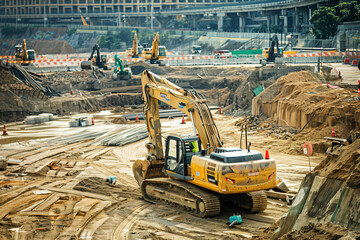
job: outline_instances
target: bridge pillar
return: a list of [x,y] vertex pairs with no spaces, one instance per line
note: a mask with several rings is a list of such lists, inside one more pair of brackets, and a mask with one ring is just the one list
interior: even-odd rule
[[226,14],[224,13],[217,13],[218,27],[218,31],[223,31],[223,21]]
[[283,29],[284,33],[288,33],[288,16],[286,10],[287,9],[283,9],[282,11],[284,26],[283,24],[284,30]]
[[168,22],[174,18],[173,16],[156,16],[155,19],[159,24],[160,26],[160,28],[164,28],[168,23]]
[[198,28],[197,26],[199,25],[197,24],[199,20],[204,16],[200,14],[198,15],[188,15],[186,16],[188,19],[190,27],[193,30],[197,30]]
[[239,32],[245,32],[246,22],[246,18],[247,14],[241,13],[237,13],[237,14],[239,18]]
[[295,32],[299,32],[299,27],[300,29],[299,22],[299,9],[297,8],[295,8],[294,21],[294,26]]

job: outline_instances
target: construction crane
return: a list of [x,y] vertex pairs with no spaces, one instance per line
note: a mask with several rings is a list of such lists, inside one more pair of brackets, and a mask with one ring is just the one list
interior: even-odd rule
[[153,40],[151,49],[147,51],[146,52],[144,48],[143,54],[142,54],[145,59],[150,61],[151,64],[159,64],[159,66],[164,66],[165,64],[164,60],[162,60],[166,58],[166,47],[164,46],[159,46],[160,42],[159,35],[159,33],[157,33]]
[[115,64],[113,78],[115,80],[126,80],[131,79],[132,75],[132,73],[131,68],[125,68],[123,62],[119,57],[117,54],[116,54],[114,58],[115,60]]
[[31,49],[27,49],[26,40],[27,39],[23,39],[23,44],[17,45],[15,47],[15,60],[18,61],[31,61],[35,60],[35,50]]
[[[140,186],[144,199],[151,202],[160,203],[168,203],[180,206],[194,214],[201,217],[210,217],[220,214],[220,199],[226,199],[251,212],[257,212],[265,210],[267,205],[267,197],[263,190],[272,188],[276,186],[276,167],[275,160],[270,158],[264,159],[262,153],[250,149],[250,143],[245,149],[237,148],[225,148],[209,109],[203,96],[194,90],[185,90],[145,69],[141,78],[143,94],[145,119],[149,135],[149,141],[146,145],[148,152],[145,160],[138,160],[134,162],[133,169],[134,176]],[[163,148],[159,110],[159,101],[178,109],[191,118],[194,135],[169,135],[165,141],[165,149]]]
[[[81,69],[85,70],[86,69],[92,69],[94,66],[98,68],[103,68],[101,69],[107,70],[108,68],[107,59],[108,61],[108,56],[106,55],[101,55],[100,50],[100,46],[97,44],[96,43],[93,47],[91,54],[88,60],[89,61],[82,61],[81,64]],[[96,55],[94,55],[95,53],[96,51]]]

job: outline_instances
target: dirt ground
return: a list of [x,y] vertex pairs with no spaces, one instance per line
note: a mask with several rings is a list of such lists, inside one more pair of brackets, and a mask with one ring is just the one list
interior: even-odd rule
[[[150,204],[142,200],[139,188],[132,174],[131,168],[134,160],[145,156],[146,150],[144,146],[147,139],[122,147],[106,147],[93,145],[91,140],[77,142],[72,144],[64,144],[60,139],[65,136],[81,134],[79,129],[69,130],[67,123],[66,117],[41,125],[24,125],[20,122],[8,125],[9,136],[1,138],[10,140],[15,137],[34,136],[22,142],[1,145],[1,155],[7,158],[23,161],[21,165],[10,165],[6,171],[1,172],[0,204],[0,228],[2,239],[10,239],[12,234],[19,234],[27,239],[42,239],[46,236],[61,239],[67,239],[74,234],[81,239],[89,238],[96,239],[193,239],[197,238],[210,239],[240,239],[255,236],[282,216],[289,208],[286,202],[268,198],[268,207],[264,212],[257,214],[248,214],[228,204],[223,203],[221,216],[208,219],[200,219],[178,209],[167,206]],[[283,178],[292,192],[296,192],[304,175],[309,172],[308,159],[301,155],[293,156],[270,150],[271,157],[276,159],[279,177]],[[226,146],[239,146],[240,129],[235,126],[236,118],[216,114],[214,117]],[[190,133],[192,128],[190,123],[180,125],[181,119],[162,120],[164,136],[171,133]],[[264,152],[274,140],[256,132],[249,132],[249,139],[254,149]],[[107,131],[116,115],[109,113],[96,118],[96,125],[87,128],[86,131]],[[242,214],[243,223],[230,230],[227,226],[228,218],[234,214]],[[115,185],[107,185],[104,180],[109,176],[116,176],[117,180]],[[312,168],[321,161],[322,155],[311,158]],[[58,163],[53,169],[48,164],[54,161]],[[47,139],[37,139],[45,134]]]
[[[268,198],[268,206],[265,211],[257,214],[249,214],[226,202],[221,203],[221,215],[211,218],[198,218],[176,207],[152,204],[143,200],[139,187],[132,174],[132,165],[135,160],[146,157],[145,139],[120,147],[102,146],[98,144],[101,134],[111,133],[120,124],[137,124],[144,125],[144,121],[136,122],[126,121],[121,115],[132,110],[124,105],[140,105],[140,94],[130,93],[126,95],[105,93],[94,97],[88,92],[76,90],[74,95],[67,93],[71,87],[83,84],[79,77],[89,80],[93,78],[89,72],[72,74],[64,73],[59,75],[59,79],[49,75],[45,79],[48,83],[57,84],[64,92],[62,97],[41,101],[48,103],[48,109],[66,109],[54,121],[33,125],[26,125],[22,122],[13,122],[6,124],[8,136],[0,136],[0,158],[6,158],[9,163],[7,170],[0,172],[0,239],[237,239],[262,238],[270,229],[275,230],[277,222],[291,207],[284,200]],[[209,105],[226,105],[225,111],[228,115],[212,113],[226,147],[239,147],[242,123],[249,124],[248,140],[253,148],[264,153],[268,149],[271,158],[276,159],[278,177],[284,180],[291,193],[296,194],[306,174],[313,170],[326,158],[325,151],[331,143],[321,139],[325,136],[330,136],[332,125],[311,125],[301,133],[296,127],[278,125],[275,118],[246,116],[238,117],[240,112],[249,114],[253,94],[251,90],[259,85],[263,85],[270,91],[278,79],[292,71],[303,70],[302,68],[268,67],[259,76],[259,69],[238,67],[188,68],[151,66],[150,70],[184,87],[199,88],[209,101]],[[161,119],[163,135],[192,133],[192,123],[180,124],[180,118],[170,119]],[[302,229],[304,235],[292,232],[285,236],[288,239],[315,236],[317,232],[324,231],[322,236],[335,239],[338,234],[332,227],[316,225]],[[69,128],[69,122],[76,112],[91,112],[95,120],[95,125],[82,128]],[[282,92],[281,85],[277,85],[277,94],[268,94],[276,99],[296,96],[303,94],[294,87]],[[314,155],[309,158],[302,154],[302,146],[306,141],[320,141],[314,148]],[[139,84],[140,74],[149,65],[140,63],[133,67],[134,83]],[[230,216],[241,214],[244,223],[231,228],[226,225]],[[27,103],[26,108],[35,102],[29,97],[16,95],[13,99],[18,99],[18,111],[23,111],[21,104]],[[0,91],[7,92],[20,88],[5,81]],[[116,183],[112,185],[105,183],[108,176],[116,176]],[[356,103],[348,103],[351,109],[357,109]],[[337,132],[346,127],[337,123]],[[355,170],[352,183],[358,184]],[[347,92],[336,90],[337,96]],[[313,88],[304,88],[305,92],[311,92]],[[97,111],[115,108],[115,111]],[[289,97],[284,93],[295,92]],[[304,81],[310,81],[308,75]],[[331,175],[342,173],[338,171]],[[330,110],[337,110],[330,106]]]

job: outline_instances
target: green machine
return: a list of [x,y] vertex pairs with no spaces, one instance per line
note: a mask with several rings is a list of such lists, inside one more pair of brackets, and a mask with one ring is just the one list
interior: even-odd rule
[[131,68],[125,68],[123,62],[116,53],[115,58],[115,65],[114,69],[113,78],[115,80],[126,80],[131,79],[132,75],[132,73]]

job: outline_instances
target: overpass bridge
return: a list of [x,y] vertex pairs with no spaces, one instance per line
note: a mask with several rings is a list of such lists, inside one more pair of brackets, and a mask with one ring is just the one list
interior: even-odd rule
[[31,14],[8,14],[0,15],[0,21],[5,22],[9,22],[9,20],[13,22],[21,20],[21,23],[56,24],[70,24],[81,21],[82,14],[88,21],[100,23],[100,25],[137,26],[142,26],[150,19],[152,27],[154,19],[157,22],[160,28],[166,28],[171,20],[178,18],[186,18],[189,22],[189,27],[193,30],[197,30],[199,21],[204,18],[209,17],[217,20],[217,31],[223,31],[224,19],[231,19],[234,24],[234,28],[240,32],[250,32],[254,27],[258,27],[260,22],[266,21],[269,28],[272,24],[283,26],[285,33],[291,32],[295,33],[298,32],[307,31],[309,27],[309,20],[313,12],[323,5],[338,4],[330,0],[261,0],[259,1],[250,1],[237,3],[217,4],[212,4],[208,6],[203,6],[162,10],[153,10],[152,6],[150,11],[100,12],[83,14],[79,13],[57,13]]

